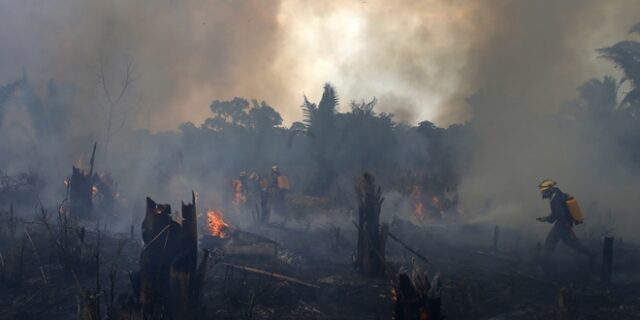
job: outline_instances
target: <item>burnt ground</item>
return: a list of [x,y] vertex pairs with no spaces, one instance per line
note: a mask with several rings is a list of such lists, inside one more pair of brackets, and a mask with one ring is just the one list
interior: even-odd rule
[[[442,309],[447,319],[640,319],[640,286],[638,248],[630,244],[615,245],[613,283],[606,286],[601,283],[598,266],[590,267],[585,259],[561,248],[557,251],[553,276],[545,276],[538,263],[536,243],[522,244],[515,250],[493,251],[491,245],[493,226],[475,226],[465,225],[419,228],[407,223],[394,223],[389,230],[429,259],[429,264],[415,260],[432,275],[439,271],[443,280]],[[390,281],[386,279],[365,279],[352,270],[351,261],[355,243],[355,230],[343,229],[338,239],[333,228],[296,226],[292,224],[286,227],[269,226],[250,230],[279,242],[281,246],[277,256],[269,258],[226,256],[218,251],[209,264],[200,314],[206,319],[390,319],[393,306]],[[112,291],[115,309],[124,302],[131,291],[128,272],[137,270],[141,244],[139,226],[135,228],[133,238],[130,233],[112,233],[108,229],[97,232],[95,227],[86,226],[84,240],[79,242],[81,232],[75,225],[68,228],[68,252],[61,253],[59,228],[52,221],[48,224],[16,222],[12,236],[5,218],[0,245],[2,272],[0,288],[0,319],[75,319],[86,302],[87,293],[100,286],[101,311],[104,316],[109,309]],[[387,243],[387,259],[396,268],[410,265],[414,256],[390,239]],[[228,264],[248,266],[289,276],[319,286],[315,288],[232,268]],[[482,239],[472,243],[457,244],[449,239],[456,234],[464,234],[470,238]],[[599,251],[600,239],[585,241],[595,250]],[[95,263],[99,239],[99,270]],[[38,216],[29,221],[38,222]]]

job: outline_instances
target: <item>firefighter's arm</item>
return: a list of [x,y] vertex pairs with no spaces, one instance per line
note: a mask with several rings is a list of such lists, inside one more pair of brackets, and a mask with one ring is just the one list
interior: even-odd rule
[[552,215],[551,214],[547,216],[537,217],[536,220],[540,222],[552,222],[551,219]]

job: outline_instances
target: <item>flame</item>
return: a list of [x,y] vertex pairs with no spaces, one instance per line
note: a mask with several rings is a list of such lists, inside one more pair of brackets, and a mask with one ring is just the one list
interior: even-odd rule
[[221,212],[216,210],[209,209],[207,212],[207,220],[210,234],[213,236],[219,237],[223,239],[227,236],[227,233],[230,225],[223,220]]
[[423,216],[424,212],[424,205],[420,199],[420,195],[422,190],[422,187],[418,185],[415,185],[411,194],[411,198],[413,202],[414,200],[415,206],[415,214],[419,216],[419,217]]
[[96,185],[93,185],[91,190],[92,196],[92,198],[94,201],[99,191]]

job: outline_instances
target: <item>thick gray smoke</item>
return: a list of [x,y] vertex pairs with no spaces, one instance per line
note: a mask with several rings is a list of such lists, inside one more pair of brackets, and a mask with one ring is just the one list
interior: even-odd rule
[[[576,88],[586,80],[615,72],[609,63],[597,58],[596,48],[610,45],[626,36],[627,29],[637,21],[635,1],[445,1],[441,0],[419,1],[227,1],[27,0],[0,2],[0,85],[25,77],[29,89],[15,96],[3,118],[0,163],[8,171],[38,170],[51,179],[50,196],[55,200],[57,189],[75,161],[87,163],[92,141],[99,141],[99,168],[109,169],[123,188],[141,193],[127,195],[134,201],[168,179],[170,194],[159,194],[175,203],[193,188],[215,203],[221,195],[213,191],[229,183],[213,171],[189,180],[183,173],[198,159],[185,159],[180,150],[185,141],[143,131],[176,130],[185,120],[199,124],[210,115],[209,102],[239,96],[267,101],[281,112],[286,123],[299,120],[302,93],[309,93],[312,101],[325,81],[332,81],[344,100],[378,97],[380,111],[396,113],[397,120],[414,124],[426,119],[442,125],[468,121],[474,130],[473,159],[463,173],[460,195],[467,217],[499,223],[530,225],[547,210],[535,187],[542,178],[555,178],[562,188],[578,197],[590,217],[613,212],[616,231],[639,221],[634,211],[640,204],[632,195],[640,180],[624,156],[596,121],[574,123],[569,127],[555,118],[563,102],[576,98]],[[117,101],[110,130],[108,124],[110,99],[106,91],[116,98],[129,69],[131,81],[122,99]],[[28,114],[38,114],[40,123],[57,124],[40,133]],[[48,103],[39,113],[35,96]],[[231,154],[238,150],[214,150]]]
[[208,113],[208,105],[214,97],[222,99],[243,96],[270,97],[273,104],[281,102],[273,92],[282,92],[284,75],[272,72],[269,66],[274,59],[279,46],[277,17],[279,3],[275,1],[149,1],[135,2],[123,0],[95,1],[64,0],[60,1],[1,1],[0,6],[0,40],[3,44],[0,60],[0,78],[6,81],[20,77],[23,71],[37,83],[45,87],[49,79],[72,83],[78,87],[84,109],[99,109],[98,104],[103,103],[103,89],[100,83],[100,66],[104,61],[108,76],[120,79],[125,62],[131,62],[136,80],[128,95],[137,94],[129,103],[136,104],[138,114],[131,114],[136,125],[158,130],[174,130],[182,122],[204,118]]
[[[632,194],[640,185],[637,172],[613,142],[610,128],[603,128],[606,124],[602,118],[589,121],[560,121],[558,114],[563,101],[575,98],[577,87],[589,78],[602,77],[602,73],[593,73],[596,55],[595,48],[611,45],[626,36],[628,29],[637,17],[624,12],[633,4],[620,2],[578,1],[558,2],[546,1],[512,2],[498,0],[490,10],[490,15],[500,12],[498,20],[489,20],[480,28],[486,31],[479,42],[473,47],[465,72],[467,80],[462,86],[472,108],[470,123],[474,131],[474,158],[463,179],[461,194],[466,211],[478,219],[499,223],[516,223],[525,226],[526,230],[539,231],[548,228],[539,224],[536,230],[534,217],[548,214],[548,203],[541,200],[535,185],[545,178],[557,179],[561,189],[574,195],[579,199],[588,217],[586,229],[600,230],[611,227],[622,234],[631,235],[631,227],[640,221],[636,211],[640,203]],[[614,217],[609,226],[600,225],[600,217],[610,214]]]

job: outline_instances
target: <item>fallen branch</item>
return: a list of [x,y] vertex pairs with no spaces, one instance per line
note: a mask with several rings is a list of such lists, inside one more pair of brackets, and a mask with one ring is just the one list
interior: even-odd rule
[[238,265],[227,263],[220,263],[221,265],[225,265],[229,267],[250,272],[267,276],[282,280],[291,282],[305,286],[317,289],[321,287],[320,286],[313,284],[288,276],[272,272],[245,266]]
[[430,265],[432,265],[430,261],[425,257],[413,249],[411,248],[405,243],[397,237],[390,232],[388,231],[387,233],[391,239],[392,239],[399,243],[406,249],[415,255],[426,263]]

